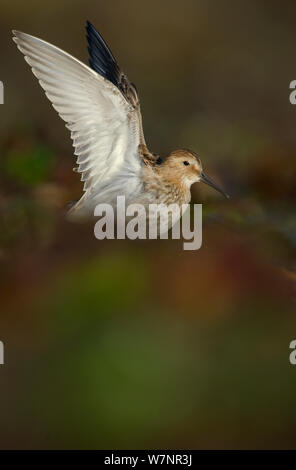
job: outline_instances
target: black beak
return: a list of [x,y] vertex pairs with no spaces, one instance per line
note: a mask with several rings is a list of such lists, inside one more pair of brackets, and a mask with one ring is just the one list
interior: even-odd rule
[[201,172],[200,177],[200,181],[201,181],[208,185],[212,187],[219,192],[226,198],[229,199],[229,195],[224,192],[220,187],[216,185],[216,183],[203,172]]

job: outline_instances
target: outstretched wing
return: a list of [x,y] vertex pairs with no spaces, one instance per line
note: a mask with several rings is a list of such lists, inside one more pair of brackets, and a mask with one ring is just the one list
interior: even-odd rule
[[106,43],[102,37],[91,23],[87,21],[86,29],[87,35],[89,57],[89,64],[92,69],[115,85],[123,94],[127,100],[135,109],[139,107],[139,99],[137,90],[135,85],[129,81],[126,75],[121,71],[117,62]]
[[[98,67],[97,71],[93,70],[62,50],[42,40],[21,32],[13,31],[16,44],[24,56],[52,104],[66,124],[70,131],[77,158],[77,171],[81,173],[85,191],[90,192],[114,178],[125,178],[133,176],[138,177],[141,171],[142,161],[139,154],[142,133],[138,107],[134,105],[115,80],[116,72],[119,80],[121,75],[114,59],[112,64],[108,58],[109,50],[102,42],[100,51],[101,63],[98,58],[99,50],[92,46],[93,62]],[[92,33],[92,42],[96,39]]]

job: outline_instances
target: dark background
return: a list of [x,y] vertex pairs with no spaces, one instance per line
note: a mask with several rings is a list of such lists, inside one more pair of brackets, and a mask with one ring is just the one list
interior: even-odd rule
[[[0,249],[1,297],[0,338],[5,344],[5,365],[0,367],[0,448],[295,448],[295,412],[296,370],[289,362],[289,344],[295,338],[296,232],[295,200],[296,107],[289,103],[289,83],[296,78],[295,1],[151,1],[14,0],[2,2],[0,20],[0,77],[5,87],[5,104],[0,106]],[[96,241],[92,225],[69,224],[64,218],[66,203],[81,196],[82,184],[71,170],[74,165],[70,137],[11,38],[11,28],[41,37],[87,62],[84,26],[87,18],[99,29],[126,73],[140,91],[146,139],[152,151],[166,154],[175,147],[189,147],[200,154],[206,172],[222,184],[232,196],[228,202],[210,188],[197,184],[193,189],[193,201],[203,203],[203,245],[200,251],[184,252],[180,241]]]

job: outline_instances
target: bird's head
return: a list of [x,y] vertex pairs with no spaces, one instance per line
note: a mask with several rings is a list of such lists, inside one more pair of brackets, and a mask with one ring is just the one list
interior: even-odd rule
[[178,178],[181,178],[184,183],[189,186],[196,182],[204,182],[218,191],[222,194],[227,198],[229,197],[214,181],[207,176],[203,170],[200,158],[192,151],[185,149],[178,149],[171,152],[163,164],[170,171],[175,173]]

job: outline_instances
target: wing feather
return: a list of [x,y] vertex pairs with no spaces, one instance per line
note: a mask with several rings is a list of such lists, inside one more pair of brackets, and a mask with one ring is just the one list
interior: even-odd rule
[[120,179],[122,174],[121,186],[125,183],[124,178],[139,178],[142,163],[138,152],[141,132],[138,113],[116,85],[64,51],[44,41],[24,33],[14,31],[14,40],[37,78],[47,97],[51,102],[54,108],[66,123],[66,127],[71,131],[71,136],[75,149],[74,153],[77,157],[78,170],[81,174],[81,180],[85,182],[83,191],[91,191],[95,188],[99,192],[101,187],[106,186],[106,182],[115,177]]

